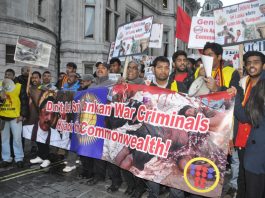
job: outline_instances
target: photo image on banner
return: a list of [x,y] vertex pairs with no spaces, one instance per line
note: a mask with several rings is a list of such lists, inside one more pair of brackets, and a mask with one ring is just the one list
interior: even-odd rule
[[237,43],[248,42],[255,40],[260,40],[265,38],[265,18],[261,8],[264,3],[260,0],[261,1],[256,0],[256,1],[247,2],[234,5],[215,10],[214,9],[215,27],[215,42],[216,42],[222,45],[229,45]]
[[27,38],[23,37],[19,37],[17,41],[16,49],[15,51],[14,60],[16,61],[38,66],[47,67],[49,66],[49,63],[51,51],[52,46],[46,43],[40,41]]
[[142,19],[129,23],[120,26],[118,29],[115,42],[115,45],[112,57],[119,57],[131,55],[142,54],[146,54],[148,51],[149,42],[151,34],[153,20],[153,16],[151,16],[146,18]]

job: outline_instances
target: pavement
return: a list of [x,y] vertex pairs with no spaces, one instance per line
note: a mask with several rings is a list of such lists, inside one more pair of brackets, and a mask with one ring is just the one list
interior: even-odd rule
[[[0,198],[19,198],[23,197],[28,198],[32,197],[37,198],[39,197],[44,198],[48,197],[57,198],[73,198],[71,197],[80,198],[117,198],[121,197],[124,198],[129,196],[124,194],[127,187],[124,181],[118,192],[110,193],[106,191],[107,187],[111,185],[111,181],[108,179],[104,182],[99,183],[93,186],[89,186],[86,179],[79,177],[81,165],[77,167],[77,169],[69,173],[65,173],[61,171],[65,166],[62,160],[56,159],[56,155],[53,156],[53,161],[50,167],[42,169],[38,165],[30,166],[29,159],[33,157],[27,145],[25,149],[25,168],[17,168],[15,165],[7,168],[0,168]],[[162,198],[168,197],[168,192],[160,196]],[[148,195],[147,191],[141,198],[146,198]],[[223,189],[227,189],[226,185]]]

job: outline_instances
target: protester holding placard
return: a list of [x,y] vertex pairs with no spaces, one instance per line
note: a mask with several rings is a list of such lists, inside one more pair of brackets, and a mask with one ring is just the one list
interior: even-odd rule
[[[223,49],[221,45],[217,43],[209,43],[209,42],[204,46],[203,53],[204,55],[208,56],[213,57],[212,73],[212,77],[209,77],[205,78],[205,81],[207,86],[210,90],[212,92],[223,91],[232,86],[237,87],[239,86],[239,83],[240,77],[238,73],[233,67],[229,66],[223,65],[222,55],[223,53]],[[196,79],[199,76],[204,76],[206,75],[204,67],[201,67],[196,70],[195,74],[194,74]]]

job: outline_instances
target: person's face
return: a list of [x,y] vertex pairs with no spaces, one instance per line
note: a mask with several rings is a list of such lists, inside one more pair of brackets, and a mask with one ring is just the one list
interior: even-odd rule
[[262,64],[261,58],[258,56],[249,56],[245,64],[246,70],[248,74],[252,77],[258,77],[261,73],[265,64]]
[[211,51],[213,50],[209,48],[204,51],[204,55],[208,56],[213,57],[213,67],[214,69],[218,67],[218,65],[219,67],[221,62],[222,56],[220,55],[216,55],[214,51]]
[[119,66],[118,62],[113,62],[115,63],[110,64],[110,73],[119,73],[120,71],[120,64]]
[[83,89],[90,86],[92,82],[91,80],[81,80],[80,85],[81,88]]
[[179,55],[176,59],[174,63],[174,66],[177,71],[181,72],[185,72],[187,67],[187,60],[186,56],[182,55]]
[[14,80],[15,77],[12,72],[5,72],[5,78],[12,80]]
[[38,74],[33,74],[31,78],[31,81],[32,85],[37,86],[41,84],[41,79]]
[[103,77],[108,76],[108,72],[109,73],[107,68],[102,64],[101,64],[99,65],[98,66],[96,72],[97,76],[99,77]]
[[71,66],[67,66],[66,69],[67,76],[68,75],[71,73],[76,72],[76,70],[72,67]]
[[45,84],[49,84],[51,81],[51,74],[49,73],[44,73],[42,77],[44,85]]
[[187,68],[192,69],[193,69],[193,65],[191,61],[187,59]]
[[145,31],[148,32],[150,28],[150,24],[148,23],[146,23],[145,26]]
[[186,116],[189,117],[196,117],[197,113],[197,112],[196,108],[190,107],[192,108],[187,109],[185,113]]
[[139,77],[139,72],[138,65],[136,63],[132,62],[128,65],[127,70],[127,80],[131,81],[132,80],[137,79],[135,78]]
[[62,80],[66,74],[60,74],[58,78],[60,80]]
[[28,68],[22,68],[21,73],[23,76],[28,77],[30,69]]
[[167,62],[164,62],[158,61],[156,67],[154,67],[154,74],[156,79],[162,81],[166,81],[168,79],[170,70],[169,65]]
[[237,36],[240,36],[241,34],[241,33],[238,29],[237,31]]
[[53,118],[54,113],[52,112],[50,112],[46,111],[46,108],[42,108],[39,115],[39,125],[42,130],[47,131],[48,131],[51,126]]
[[263,5],[261,5],[260,8],[259,8],[261,13],[264,14],[265,14],[265,4]]
[[67,83],[71,85],[72,84],[74,84],[77,80],[77,78],[76,73],[72,73],[74,72],[68,74],[68,76]]

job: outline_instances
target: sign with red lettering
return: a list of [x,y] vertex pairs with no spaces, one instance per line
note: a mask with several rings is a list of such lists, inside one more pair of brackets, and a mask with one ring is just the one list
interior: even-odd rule
[[197,98],[189,97],[184,94],[152,86],[125,84],[115,85],[110,92],[107,87],[98,87],[76,92],[58,91],[54,96],[43,94],[40,99],[38,121],[23,126],[23,136],[29,140],[45,143],[75,152],[79,155],[105,160],[133,173],[135,176],[159,183],[164,185],[207,197],[220,197],[226,168],[229,138],[232,131],[232,126],[234,102],[234,98],[226,92],[222,92],[201,96]]
[[206,43],[207,42],[214,42],[215,39],[214,34],[215,30],[214,21],[214,17],[192,17],[192,24],[191,26],[189,39],[188,48],[198,49],[202,49]]
[[222,45],[232,45],[236,43],[248,42],[265,38],[265,13],[263,13],[265,9],[261,9],[264,5],[264,1],[260,0],[261,1],[251,1],[234,5],[220,9],[214,11],[215,25],[215,42],[216,42]]

